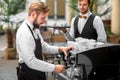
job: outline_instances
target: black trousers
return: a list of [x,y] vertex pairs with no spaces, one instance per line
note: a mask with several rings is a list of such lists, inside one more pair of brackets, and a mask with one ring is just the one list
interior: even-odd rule
[[19,65],[17,68],[17,74],[18,80],[46,80],[45,73],[46,72],[43,72],[31,69],[24,63],[20,64]]

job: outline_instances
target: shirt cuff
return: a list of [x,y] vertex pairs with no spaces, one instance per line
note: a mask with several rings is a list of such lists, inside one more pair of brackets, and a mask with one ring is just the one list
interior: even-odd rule
[[53,64],[49,64],[48,71],[49,72],[53,72],[55,68],[55,65]]

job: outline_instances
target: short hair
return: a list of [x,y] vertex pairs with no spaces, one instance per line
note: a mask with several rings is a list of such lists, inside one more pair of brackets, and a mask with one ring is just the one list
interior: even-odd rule
[[45,13],[49,12],[49,8],[48,5],[47,5],[43,2],[37,1],[33,1],[30,5],[28,9],[28,15],[32,15],[30,14],[34,11],[37,13],[35,14],[40,14],[40,12],[44,12]]
[[[87,0],[89,5],[91,4],[91,0]],[[80,1],[84,1],[82,0],[77,0]]]

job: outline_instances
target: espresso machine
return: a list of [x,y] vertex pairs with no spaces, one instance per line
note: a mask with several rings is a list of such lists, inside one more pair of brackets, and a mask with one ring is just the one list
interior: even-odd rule
[[69,50],[68,55],[67,57],[63,55],[61,55],[63,61],[65,66],[65,71],[61,73],[55,75],[55,79],[58,80],[120,80],[120,46],[119,44],[115,44],[105,43],[105,44],[98,46],[94,47],[94,48],[82,51],[76,50],[70,51]]

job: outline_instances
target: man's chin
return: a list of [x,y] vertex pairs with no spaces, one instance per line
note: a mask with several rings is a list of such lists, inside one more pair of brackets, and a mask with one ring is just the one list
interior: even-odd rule
[[86,14],[88,12],[85,11],[81,11],[82,14]]

